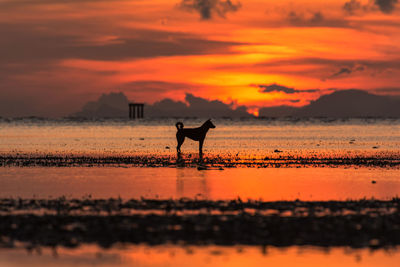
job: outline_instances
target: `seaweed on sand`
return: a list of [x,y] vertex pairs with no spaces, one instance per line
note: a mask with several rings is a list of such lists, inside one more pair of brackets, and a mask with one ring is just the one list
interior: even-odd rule
[[270,202],[237,199],[225,201],[197,200],[193,199],[162,200],[154,199],[133,199],[124,201],[120,199],[0,199],[0,246],[13,247],[21,243],[28,247],[41,246],[54,247],[58,246],[75,247],[84,244],[95,244],[106,248],[121,242],[133,244],[145,243],[152,245],[170,243],[204,245],[208,244],[225,245],[270,245],[277,246],[310,245],[326,247],[337,246],[383,248],[400,245],[400,200],[381,201],[375,200],[343,201],[312,202],[292,201]]
[[210,156],[206,157],[201,160],[197,158],[177,158],[173,156],[151,155],[125,156],[108,156],[50,155],[0,155],[0,166],[31,167],[35,166],[44,167],[97,167],[101,166],[124,167],[197,167],[199,163],[213,167],[249,167],[266,168],[273,167],[277,168],[282,167],[325,167],[353,166],[374,167],[391,168],[400,166],[400,155],[382,155],[368,156],[358,155],[345,157],[343,156],[293,156],[289,155],[281,156],[260,158],[246,157],[242,158],[229,156]]

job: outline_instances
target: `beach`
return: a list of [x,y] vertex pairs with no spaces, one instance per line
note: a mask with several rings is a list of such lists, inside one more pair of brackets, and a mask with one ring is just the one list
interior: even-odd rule
[[[214,266],[238,261],[244,264],[283,264],[290,259],[298,262],[292,266],[319,265],[325,259],[337,257],[347,266],[366,266],[378,262],[394,263],[400,256],[398,249],[400,238],[398,210],[400,186],[399,173],[400,120],[390,119],[356,119],[346,120],[320,119],[292,120],[251,119],[241,120],[222,119],[216,121],[217,129],[210,131],[205,143],[203,160],[198,157],[196,143],[186,139],[180,159],[176,154],[175,127],[172,120],[103,120],[97,121],[31,119],[0,120],[0,187],[1,247],[0,260],[14,266],[24,266],[28,260],[41,266],[69,266],[73,260],[79,266],[103,265],[180,266],[196,258],[196,266]],[[189,125],[198,123],[198,119],[187,119]],[[158,255],[153,261],[151,255]]]

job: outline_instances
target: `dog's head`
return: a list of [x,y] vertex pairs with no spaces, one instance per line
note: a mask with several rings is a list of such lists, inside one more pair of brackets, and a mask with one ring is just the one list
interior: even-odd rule
[[216,128],[216,127],[211,121],[211,119],[210,119],[206,121],[206,124],[208,128]]

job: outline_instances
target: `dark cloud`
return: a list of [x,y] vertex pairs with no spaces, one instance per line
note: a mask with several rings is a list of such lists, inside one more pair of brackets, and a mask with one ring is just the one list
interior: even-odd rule
[[346,67],[345,68],[341,68],[338,72],[334,73],[331,77],[332,78],[340,76],[344,74],[351,74],[352,72],[352,70]]
[[288,18],[291,23],[296,25],[301,24],[318,24],[324,21],[324,17],[322,13],[321,12],[317,12],[313,13],[310,17],[306,17],[303,15],[299,13],[293,11],[289,13]]
[[234,108],[232,104],[226,104],[219,100],[209,100],[199,97],[197,97],[190,93],[186,93],[185,100],[188,104],[188,108],[180,111],[177,115],[179,116],[186,115],[184,116],[207,117],[247,117],[252,116],[247,112],[247,108],[245,106],[241,106]]
[[359,1],[355,0],[351,0],[347,2],[342,7],[345,12],[350,15],[354,15],[357,12],[362,9],[363,6],[362,5]]
[[398,2],[398,0],[375,0],[371,1],[367,4],[363,5],[360,1],[356,0],[351,0],[347,2],[342,7],[346,13],[350,15],[354,15],[360,12],[373,12],[377,10],[378,9],[382,12],[386,14],[388,14],[392,13],[395,9]]
[[142,80],[138,81],[134,81],[116,87],[126,94],[135,98],[134,100],[149,99],[149,95],[153,95],[159,97],[165,95],[175,95],[173,94],[181,95],[188,91],[193,92],[201,89],[202,87],[201,85],[175,82],[170,82],[154,80]]
[[[374,60],[370,59],[360,60],[334,59],[311,57],[292,59],[288,59],[268,60],[267,62],[256,64],[255,67],[260,71],[276,74],[283,74],[298,75],[315,78],[323,80],[334,78],[344,77],[348,75],[353,75],[354,72],[359,73],[363,72],[363,75],[369,76],[380,75],[386,75],[393,76],[393,73],[400,73],[400,62],[397,58],[395,51],[399,52],[398,48],[397,50],[389,51],[384,59],[380,60]],[[308,68],[312,65],[312,69]]]
[[236,12],[241,6],[240,2],[234,3],[230,0],[183,0],[179,5],[182,9],[190,11],[195,11],[199,13],[202,19],[206,20],[211,19],[215,15],[217,15],[224,18],[228,12]]
[[292,88],[287,87],[276,84],[273,84],[269,85],[257,85],[257,88],[258,86],[261,90],[259,91],[265,93],[274,92],[283,92],[287,94],[291,94],[296,93],[296,90]]
[[389,14],[393,12],[398,1],[399,0],[375,0],[374,2],[379,8],[383,13],[385,13]]
[[382,69],[387,68],[400,69],[400,61],[396,59],[374,60],[352,60],[332,59],[313,57],[305,57],[307,58],[290,59],[286,60],[282,60],[268,61],[269,62],[258,64],[261,65],[266,65],[264,66],[272,65],[273,67],[277,65],[320,65],[331,67],[344,66],[359,68],[362,66],[368,68],[377,68]]
[[108,94],[103,94],[99,97],[97,101],[91,101],[85,104],[82,108],[82,110],[72,115],[72,117],[99,118],[124,118],[128,116],[129,108],[128,109],[129,101],[128,99],[122,92],[116,93],[113,92]]
[[89,42],[84,40],[82,36],[49,32],[26,25],[4,24],[0,24],[0,36],[7,37],[0,40],[0,62],[16,62],[20,61],[25,62],[35,60],[59,60],[69,58],[73,58],[97,60],[124,60],[132,58],[143,58],[165,56],[190,55],[221,53],[229,53],[229,47],[236,45],[238,43],[207,40],[195,35],[181,33],[142,29],[134,29],[123,37],[119,37],[104,43]]
[[[232,104],[226,104],[218,100],[209,100],[186,93],[185,102],[166,99],[156,102],[152,105],[145,105],[144,114],[145,112],[145,117],[198,117],[205,118],[230,117],[234,118],[243,117],[251,117],[245,106],[241,106],[234,108]],[[92,101],[85,104],[82,110],[72,115],[74,117],[99,118],[108,118],[115,117],[128,118],[128,106],[129,100],[122,92],[118,93],[103,94],[97,101]]]
[[311,14],[306,14],[299,12],[291,11],[288,15],[287,20],[292,26],[299,27],[350,27],[349,23],[345,20],[341,19],[338,19],[326,18],[323,13],[319,11],[310,13]]
[[287,87],[273,83],[275,84],[265,85],[256,85],[259,89],[260,87],[260,92],[264,93],[277,92],[283,92],[287,94],[302,93],[309,93],[316,92],[320,91],[317,89],[299,90],[292,88]]
[[343,67],[338,71],[333,74],[329,77],[328,78],[332,79],[341,77],[350,75],[351,74],[355,72],[357,72],[365,70],[365,67],[361,65],[355,65],[357,66],[347,67]]

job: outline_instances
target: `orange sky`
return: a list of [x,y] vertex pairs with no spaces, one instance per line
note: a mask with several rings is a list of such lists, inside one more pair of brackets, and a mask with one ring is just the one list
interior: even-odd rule
[[[62,116],[77,111],[87,101],[97,99],[102,93],[122,91],[132,100],[152,103],[167,97],[177,100],[183,100],[186,92],[208,99],[219,99],[227,103],[234,102],[255,110],[259,107],[279,105],[303,105],[334,89],[360,88],[383,94],[400,94],[400,5],[397,0],[376,0],[274,1],[178,0],[174,1],[166,0],[0,0],[0,71],[0,116],[13,116],[42,115]],[[277,84],[294,90],[290,91],[269,90],[261,93],[260,85],[266,85]]]

